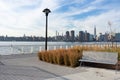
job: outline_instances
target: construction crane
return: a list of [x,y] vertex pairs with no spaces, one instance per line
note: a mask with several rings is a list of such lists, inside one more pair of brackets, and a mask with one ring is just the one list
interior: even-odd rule
[[113,42],[114,36],[115,36],[113,31],[112,30],[111,25],[112,27],[112,23],[109,21],[108,20],[108,24],[110,28],[110,38],[112,45],[113,48]]

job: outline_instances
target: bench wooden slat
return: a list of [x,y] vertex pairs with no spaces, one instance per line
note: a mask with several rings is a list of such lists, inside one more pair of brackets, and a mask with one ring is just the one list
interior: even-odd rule
[[98,63],[111,64],[116,65],[118,61],[118,53],[116,52],[103,52],[89,51],[83,51],[83,54],[82,59],[78,60],[84,62],[91,62]]

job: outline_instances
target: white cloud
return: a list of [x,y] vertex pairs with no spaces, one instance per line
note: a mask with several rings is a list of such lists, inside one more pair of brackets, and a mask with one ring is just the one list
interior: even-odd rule
[[91,3],[92,5],[100,3],[104,1],[105,0],[96,0]]
[[[100,32],[104,32],[109,31],[108,25],[107,22],[108,20],[112,22],[114,24],[111,26],[116,26],[115,28],[119,26],[120,26],[119,21],[120,23],[119,15],[120,17],[120,11],[118,11],[112,10],[105,13],[103,13],[97,16],[90,16],[86,18],[81,20],[78,19],[76,20],[69,17],[67,16],[70,16],[85,13],[83,12],[87,12],[100,8],[95,5],[96,4],[100,3],[104,0],[94,0],[96,1],[91,4],[93,5],[88,5],[82,8],[83,9],[78,9],[81,7],[76,7],[70,6],[70,11],[61,13],[53,12],[57,9],[63,6],[68,5],[75,3],[81,3],[85,1],[83,0],[76,0],[68,2],[67,0],[67,2],[64,0],[1,0],[0,3],[0,35],[7,35],[5,34],[12,36],[21,36],[24,34],[29,35],[44,36],[45,32],[45,15],[42,11],[44,10],[42,9],[48,8],[52,11],[49,15],[49,27],[48,25],[49,31],[49,36],[54,35],[55,35],[55,31],[58,30],[61,34],[68,30],[73,30],[77,31],[82,30],[86,30],[89,32],[93,33],[94,24],[95,26],[96,24],[98,33]],[[29,9],[23,7],[27,6],[26,7],[28,6]],[[72,24],[75,27],[71,27]],[[116,31],[120,31],[118,28]],[[34,7],[35,5],[35,8],[32,7]],[[31,7],[29,7],[30,5]],[[107,8],[109,8],[108,6]]]
[[[85,19],[85,20],[76,21],[73,23],[77,26],[79,26],[77,27],[81,29],[81,30],[85,29],[83,30],[87,30],[87,31],[92,33],[93,35],[93,31],[95,24],[96,26],[98,35],[100,32],[105,33],[106,31],[109,32],[110,32],[110,28],[108,24],[108,21],[111,21],[112,23],[112,27],[111,25],[113,31],[114,30],[119,30],[116,32],[120,31],[120,29],[117,29],[118,26],[120,26],[119,22],[120,20],[118,16],[120,16],[120,11],[110,10],[112,11],[107,12],[97,16],[91,16]],[[118,22],[116,22],[117,19]]]
[[[55,0],[51,1],[52,0],[48,0],[48,2],[45,0],[41,0],[41,3],[39,4],[42,4],[37,7],[39,8],[28,10],[29,11],[24,11],[24,10],[20,12],[16,12],[17,9],[20,9],[20,7],[34,4],[38,2],[39,0],[13,0],[11,1],[5,0],[1,1],[0,2],[0,8],[1,6],[0,11],[1,11],[0,16],[0,32],[3,32],[0,34],[4,34],[4,35],[6,34],[15,36],[17,35],[19,36],[24,34],[29,35],[39,35],[41,34],[37,32],[42,32],[39,30],[43,30],[44,22],[45,21],[44,17],[45,17],[43,12],[42,11],[43,9],[47,7],[53,10],[56,5],[56,4]],[[40,35],[43,36],[43,33]],[[36,32],[31,32],[34,31]]]

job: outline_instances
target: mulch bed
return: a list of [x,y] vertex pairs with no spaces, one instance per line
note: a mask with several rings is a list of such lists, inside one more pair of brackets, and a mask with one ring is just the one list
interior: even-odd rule
[[[84,62],[83,66],[85,66],[96,67],[101,68],[112,69],[116,69],[116,66],[114,65],[104,64],[96,63]],[[118,70],[120,70],[120,61],[118,61],[119,67],[118,65]]]

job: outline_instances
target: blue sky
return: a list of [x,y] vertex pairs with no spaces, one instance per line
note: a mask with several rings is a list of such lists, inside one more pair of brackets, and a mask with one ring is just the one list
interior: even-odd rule
[[96,26],[97,32],[97,34],[102,33],[100,32],[105,33],[105,32],[110,33],[110,28],[108,24],[108,21],[111,22],[111,27],[113,32],[120,32],[120,4],[119,6],[120,0],[0,0],[0,35],[17,36],[22,36],[25,34],[29,36],[44,36],[45,34],[45,15],[42,11],[44,10],[42,9],[48,8],[52,11],[51,12],[49,15],[49,25],[48,32],[49,36],[55,36],[56,30],[60,33],[58,34],[65,34],[65,33],[67,30],[72,31],[70,30],[75,30],[76,35],[77,35],[79,31],[83,30],[84,32],[86,30],[92,34],[93,34],[94,26]]

